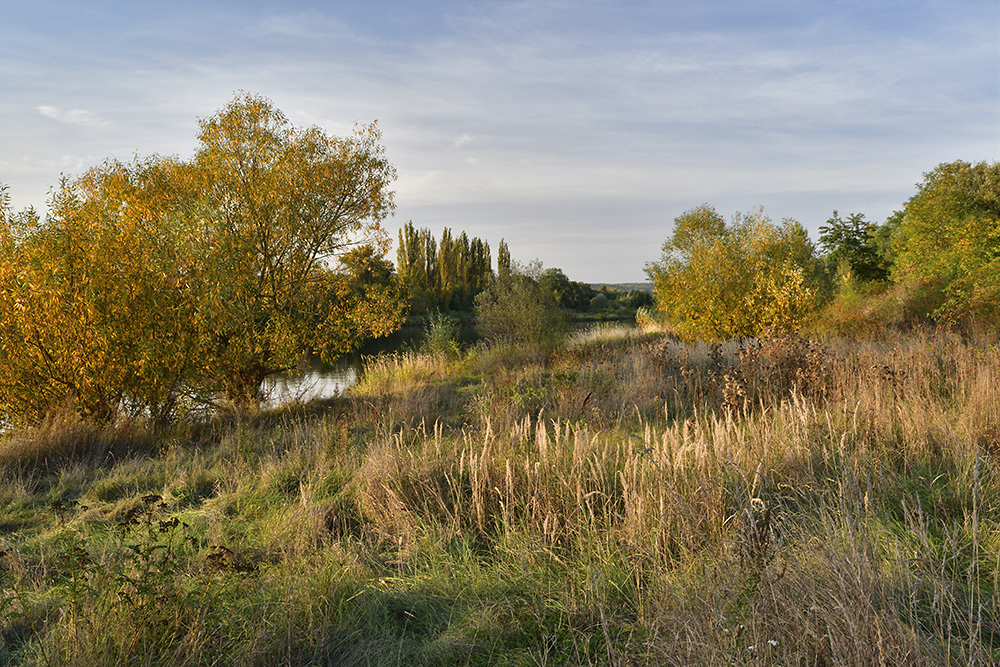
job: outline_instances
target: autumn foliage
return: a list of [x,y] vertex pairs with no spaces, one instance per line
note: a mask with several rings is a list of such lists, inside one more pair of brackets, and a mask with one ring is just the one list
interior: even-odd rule
[[729,225],[711,206],[705,205],[688,211],[677,218],[672,236],[664,243],[662,260],[647,266],[659,309],[685,337],[722,341],[734,338],[757,336],[768,330],[792,330],[800,326],[819,304],[823,288],[821,270],[806,232],[798,222],[790,221],[776,225],[758,209],[745,214],[737,214]]
[[126,163],[110,160],[57,188],[44,221],[32,211],[14,213],[5,197],[0,220],[0,411],[13,421],[34,421],[61,405],[103,422],[127,415],[165,421],[185,411],[223,404],[242,407],[254,403],[262,378],[297,364],[308,351],[329,359],[348,350],[365,337],[388,333],[400,323],[403,300],[398,282],[390,274],[371,281],[373,254],[345,266],[335,262],[357,245],[372,244],[383,255],[388,241],[379,224],[394,209],[390,185],[396,174],[384,156],[376,126],[360,127],[351,138],[331,137],[318,128],[295,128],[267,99],[242,94],[215,115],[200,122],[199,146],[191,161],[155,156]]

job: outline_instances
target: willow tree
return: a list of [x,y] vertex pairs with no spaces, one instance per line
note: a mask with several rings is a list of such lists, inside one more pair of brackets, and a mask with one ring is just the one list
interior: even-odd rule
[[395,209],[390,185],[396,176],[379,143],[380,135],[374,125],[359,128],[351,138],[332,137],[318,128],[297,129],[265,98],[244,95],[201,124],[200,143],[192,165],[203,181],[205,209],[212,212],[210,230],[214,243],[207,262],[219,273],[202,298],[200,330],[205,331],[206,379],[236,401],[254,401],[262,378],[293,365],[305,346],[328,358],[345,349],[341,333],[355,340],[360,333],[382,334],[399,324],[400,308],[388,302],[379,315],[370,312],[368,332],[356,332],[336,326],[342,316],[318,329],[300,326],[313,318],[314,292],[341,289],[322,269],[325,261],[340,255],[359,243],[370,243],[385,251],[389,242],[379,223]]
[[196,305],[196,289],[187,244],[192,237],[183,209],[192,193],[190,176],[178,161],[155,158],[127,164],[111,161],[89,171],[72,183],[64,181],[53,197],[48,217],[43,221],[31,213],[14,215],[7,207],[0,232],[0,410],[14,421],[34,421],[64,403],[90,418],[105,422],[124,412],[144,413],[159,420],[174,411],[183,385],[195,369],[198,332],[193,327]]
[[370,244],[384,254],[388,241],[379,223],[394,209],[390,184],[395,175],[373,126],[361,127],[349,138],[335,138],[316,128],[296,128],[265,98],[242,94],[213,116],[200,122],[199,147],[191,161],[156,156],[126,164],[110,161],[59,187],[46,220],[13,213],[5,205],[0,234],[0,327],[3,340],[0,370],[0,408],[15,418],[32,419],[66,401],[88,416],[108,421],[125,411],[168,419],[185,400],[225,398],[232,406],[252,405],[264,376],[295,366],[308,351],[330,359],[370,336],[388,333],[401,322],[402,298],[397,289],[353,280],[335,261],[358,244]]
[[673,234],[664,244],[662,261],[647,265],[646,270],[653,284],[657,306],[684,336],[716,340],[757,336],[770,329],[793,329],[801,325],[820,302],[822,291],[821,269],[806,231],[798,222],[787,220],[777,226],[758,209],[745,214],[737,214],[729,225],[711,206],[703,205],[676,218]]

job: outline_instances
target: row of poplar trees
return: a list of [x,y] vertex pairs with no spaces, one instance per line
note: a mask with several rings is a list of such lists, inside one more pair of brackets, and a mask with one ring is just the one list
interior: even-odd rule
[[[464,231],[456,237],[447,227],[443,231],[439,242],[428,229],[416,229],[410,221],[399,232],[397,251],[397,272],[411,291],[411,312],[417,314],[436,308],[443,310],[469,311],[473,309],[476,295],[488,287],[494,275],[491,262],[491,251],[488,243],[476,237],[470,238]],[[511,262],[509,249],[502,239],[498,248],[497,267],[499,273],[509,273]]]

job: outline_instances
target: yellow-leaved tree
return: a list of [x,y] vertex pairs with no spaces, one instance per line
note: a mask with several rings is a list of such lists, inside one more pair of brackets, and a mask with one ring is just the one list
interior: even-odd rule
[[[244,95],[201,124],[200,145],[192,164],[203,184],[203,211],[211,212],[210,234],[213,244],[205,259],[216,275],[200,298],[198,329],[204,333],[203,385],[220,390],[235,403],[255,403],[259,385],[266,375],[294,366],[306,347],[329,359],[365,338],[389,333],[401,322],[403,303],[375,292],[348,308],[344,281],[325,262],[360,244],[372,244],[384,253],[389,242],[379,223],[395,210],[390,185],[396,176],[379,143],[380,136],[374,125],[359,128],[352,138],[334,138],[317,128],[297,129],[265,98]],[[366,310],[363,319],[351,314],[357,307]],[[315,313],[317,303],[325,304],[325,312]]]
[[53,197],[49,216],[43,222],[31,211],[16,216],[6,206],[0,231],[3,253],[0,259],[0,408],[10,419],[34,421],[65,402],[89,418],[106,421],[123,413],[146,414],[159,421],[174,410],[195,357],[196,333],[191,326],[195,306],[185,272],[187,231],[185,218],[173,212],[189,197],[183,166],[176,161],[156,158],[127,165],[111,161],[84,174],[72,184],[64,181]]
[[776,226],[759,208],[745,214],[736,213],[730,225],[707,203],[676,217],[673,235],[664,243],[662,260],[647,265],[646,270],[652,282],[658,309],[685,337],[718,340],[757,336],[771,329],[795,329],[817,307],[823,293],[822,272],[805,229],[798,222],[787,220]]
[[396,277],[382,270],[379,280],[364,280],[336,260],[358,245],[369,244],[370,264],[386,251],[387,239],[379,224],[393,209],[391,182],[395,177],[374,126],[362,127],[350,138],[333,138],[317,128],[296,129],[267,99],[242,94],[213,117],[201,121],[200,145],[192,161],[154,156],[124,164],[112,160],[57,188],[45,221],[31,211],[14,214],[5,196],[0,207],[0,409],[10,421],[33,421],[64,404],[91,418],[106,421],[128,415],[167,421],[183,409],[222,402],[240,408],[254,404],[263,377],[295,366],[309,352],[331,359],[368,338],[390,332],[400,325],[405,300]]

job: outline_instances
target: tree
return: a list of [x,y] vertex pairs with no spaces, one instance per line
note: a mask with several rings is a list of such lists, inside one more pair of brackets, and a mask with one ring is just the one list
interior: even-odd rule
[[52,199],[49,216],[43,222],[34,215],[4,215],[0,264],[0,409],[11,419],[34,421],[61,405],[68,404],[86,417],[105,422],[122,413],[162,420],[174,411],[189,379],[197,371],[197,266],[191,262],[194,217],[178,212],[194,190],[190,172],[177,160],[154,158],[127,164],[111,161],[89,171],[72,183],[64,180]]
[[400,276],[405,283],[410,296],[409,311],[416,314],[421,314],[437,306],[433,288],[436,281],[436,246],[429,230],[422,229],[418,232],[410,220],[399,232],[397,250],[397,269]]
[[539,283],[542,288],[552,293],[560,307],[569,308],[569,298],[571,298],[571,283],[568,278],[560,268],[553,267],[544,270],[539,277]]
[[335,269],[319,269],[307,289],[306,310],[313,318],[301,320],[306,330],[303,341],[310,341],[310,335],[324,344],[325,348],[308,347],[310,353],[318,352],[327,360],[352,351],[360,341],[389,334],[397,328],[405,309],[407,294],[404,284],[394,272],[391,263],[381,257],[377,248],[371,245],[363,245],[350,250],[339,258],[339,266]]
[[489,245],[477,237],[470,239],[464,231],[456,238],[448,227],[443,230],[440,242],[436,241],[429,229],[416,230],[410,221],[399,233],[397,256],[399,274],[407,284],[411,293],[411,309],[415,312],[423,312],[432,307],[457,310],[468,310],[472,308],[474,297],[488,285],[493,276],[491,266]]
[[[391,212],[393,170],[385,158],[375,126],[362,127],[349,139],[330,137],[317,128],[297,129],[265,98],[242,94],[217,114],[201,122],[200,145],[192,161],[156,156],[126,164],[110,161],[58,187],[45,222],[14,216],[6,205],[0,234],[0,329],[4,365],[0,370],[0,408],[21,419],[35,419],[67,400],[81,413],[106,422],[125,412],[163,420],[172,416],[185,400],[223,397],[236,406],[252,405],[264,376],[296,365],[308,349],[329,360],[367,338],[398,327],[402,307],[392,286],[361,281],[348,270],[333,270],[330,263],[359,243],[373,243],[380,253],[387,240],[378,223]],[[374,264],[374,250],[369,258],[354,257],[354,268],[369,266],[368,278],[387,278]]]
[[624,297],[620,298],[619,301],[628,308],[633,309],[637,309],[641,307],[649,307],[654,305],[654,299],[650,292],[640,289],[634,289],[627,292]]
[[566,333],[566,320],[563,311],[558,305],[554,294],[540,285],[538,279],[542,269],[539,263],[534,263],[526,267],[512,266],[510,270],[497,276],[490,286],[476,297],[477,330],[484,339],[494,342],[507,342],[548,353],[557,348]]
[[591,302],[597,292],[587,284],[575,281],[570,281],[560,268],[550,268],[542,271],[538,279],[541,287],[553,293],[560,307],[569,310],[584,312],[590,309]]
[[846,220],[842,220],[836,210],[825,225],[820,227],[820,243],[827,252],[827,256],[833,267],[848,271],[854,278],[863,283],[887,281],[891,264],[887,257],[882,253],[878,238],[879,225],[866,221],[862,213],[851,214]]
[[598,292],[591,300],[589,306],[590,309],[597,312],[605,310],[608,306],[610,301],[606,292]]
[[757,336],[769,329],[792,329],[800,325],[819,303],[822,287],[822,273],[806,231],[796,221],[786,220],[778,227],[758,209],[746,214],[737,213],[729,225],[707,204],[686,212],[676,219],[674,233],[664,244],[662,261],[646,265],[646,270],[654,286],[654,294],[658,307],[685,336],[718,340]]
[[497,265],[497,274],[502,277],[503,276],[510,273],[512,269],[512,263],[509,248],[502,238],[498,246]]
[[911,288],[929,285],[939,292],[937,316],[955,322],[969,315],[981,324],[995,328],[1000,326],[1000,164],[956,162],[942,164],[925,176],[916,193],[906,204],[893,242],[897,256],[893,278]]
[[205,204],[200,208],[212,212],[210,229],[215,243],[207,265],[227,273],[211,277],[200,311],[204,331],[208,333],[205,379],[237,403],[254,402],[263,377],[294,365],[305,347],[311,347],[326,359],[345,349],[339,334],[357,333],[338,330],[335,322],[327,322],[322,339],[298,325],[310,318],[306,287],[317,278],[323,260],[340,255],[359,241],[385,247],[388,243],[379,223],[395,209],[389,185],[396,173],[385,158],[376,126],[359,127],[350,139],[331,137],[318,128],[296,129],[267,99],[244,94],[211,118],[201,121],[200,146],[192,163],[203,184]]

